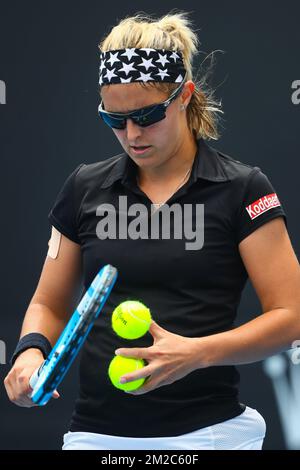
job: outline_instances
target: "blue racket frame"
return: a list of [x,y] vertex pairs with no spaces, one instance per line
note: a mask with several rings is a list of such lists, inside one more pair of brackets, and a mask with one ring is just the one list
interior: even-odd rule
[[95,321],[102,309],[114,285],[117,278],[117,269],[110,265],[105,265],[98,273],[83,297],[77,307],[49,355],[42,365],[30,380],[30,385],[34,388],[30,396],[34,403],[41,406],[46,404],[52,396],[53,392],[61,382],[72,364]]

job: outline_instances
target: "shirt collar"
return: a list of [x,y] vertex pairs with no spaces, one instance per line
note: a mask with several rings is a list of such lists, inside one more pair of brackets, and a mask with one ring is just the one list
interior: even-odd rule
[[[193,165],[191,178],[195,182],[198,178],[214,182],[223,182],[231,180],[228,175],[224,164],[217,151],[206,143],[202,137],[197,140],[197,151]],[[120,179],[123,184],[134,182],[135,181],[136,175],[136,165],[126,153],[122,153],[119,157],[108,175],[102,184],[100,188],[107,188]]]
[[203,138],[199,138],[197,141],[197,152],[192,173],[192,178],[194,175],[194,181],[198,178],[203,179],[214,182],[222,182],[229,181],[230,179],[225,166],[223,159],[221,159],[217,150],[210,146],[205,142]]

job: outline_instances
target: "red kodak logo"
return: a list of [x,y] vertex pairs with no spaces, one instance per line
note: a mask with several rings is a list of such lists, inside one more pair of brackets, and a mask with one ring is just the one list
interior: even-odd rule
[[262,197],[246,207],[246,209],[249,215],[252,220],[254,219],[265,212],[275,207],[277,207],[281,205],[276,193],[272,193]]

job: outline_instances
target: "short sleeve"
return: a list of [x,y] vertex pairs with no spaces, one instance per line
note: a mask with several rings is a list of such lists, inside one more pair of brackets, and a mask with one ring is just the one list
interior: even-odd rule
[[78,235],[77,224],[76,222],[77,216],[75,201],[75,180],[78,172],[84,164],[80,164],[67,178],[58,194],[54,203],[48,215],[48,219],[51,225],[52,225],[65,236],[71,240],[79,244],[80,242]]
[[287,228],[287,220],[286,215],[278,196],[273,186],[267,176],[257,167],[256,167],[250,175],[246,185],[239,210],[236,230],[237,242],[239,243],[258,228],[267,222],[277,217],[282,216]]

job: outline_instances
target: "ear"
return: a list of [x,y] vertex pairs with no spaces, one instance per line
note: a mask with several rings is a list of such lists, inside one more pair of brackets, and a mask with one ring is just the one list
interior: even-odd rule
[[195,89],[195,85],[193,81],[192,80],[188,80],[185,84],[183,88],[183,91],[181,95],[181,102],[185,107],[185,109],[188,105],[191,99]]

